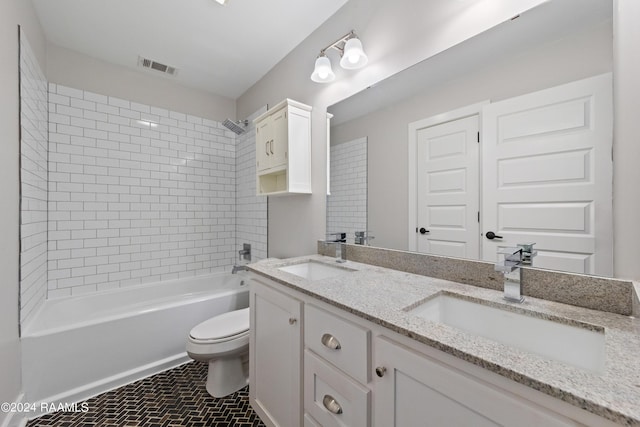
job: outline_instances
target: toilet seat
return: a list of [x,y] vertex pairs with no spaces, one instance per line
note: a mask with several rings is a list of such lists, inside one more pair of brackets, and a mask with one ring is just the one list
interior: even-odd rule
[[188,340],[196,344],[213,344],[226,342],[241,339],[249,336],[249,330],[244,331],[238,334],[221,338],[201,339],[195,338],[190,335]]
[[244,334],[248,334],[249,328],[249,308],[246,308],[221,314],[205,321],[195,326],[190,332],[190,338],[197,342],[207,343],[222,342],[238,338]]

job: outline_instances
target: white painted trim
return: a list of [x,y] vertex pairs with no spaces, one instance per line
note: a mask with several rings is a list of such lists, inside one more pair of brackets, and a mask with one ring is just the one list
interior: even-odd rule
[[[184,352],[118,374],[64,392],[44,399],[36,403],[39,409],[41,401],[49,404],[70,403],[76,403],[134,382],[152,375],[174,368],[192,360]],[[46,412],[37,412],[28,414],[28,419],[33,419],[46,414]]]
[[[25,413],[13,412],[6,413],[6,417],[2,423],[0,427],[21,427],[25,426],[28,420]],[[19,404],[24,401],[24,393],[20,393],[16,398],[13,403]]]
[[[481,102],[419,120],[408,124],[408,251],[417,251],[417,239],[415,230],[417,222],[417,151],[416,130],[433,126],[452,121],[476,115],[479,115],[479,131],[482,135],[481,122],[481,114],[483,106],[489,104],[491,100],[486,100]],[[482,172],[480,164],[480,177]]]
[[327,153],[326,162],[326,193],[328,197],[331,193],[330,192],[330,148],[331,144],[330,133],[330,129],[331,127],[330,122],[333,117],[333,114],[327,112],[327,124],[326,128],[327,136],[327,145],[326,149]]

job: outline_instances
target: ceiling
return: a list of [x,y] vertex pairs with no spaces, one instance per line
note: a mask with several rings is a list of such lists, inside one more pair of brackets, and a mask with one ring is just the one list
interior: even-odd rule
[[32,0],[47,38],[52,43],[105,61],[157,75],[163,75],[155,71],[143,70],[137,66],[139,55],[179,69],[175,77],[165,76],[177,83],[235,99],[240,96],[343,5],[348,0],[230,0],[223,6],[212,0]]

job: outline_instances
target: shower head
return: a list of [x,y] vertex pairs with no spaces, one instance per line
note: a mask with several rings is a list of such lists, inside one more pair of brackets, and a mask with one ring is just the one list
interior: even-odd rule
[[223,126],[232,131],[238,135],[239,135],[243,134],[246,130],[246,126],[248,125],[248,120],[239,120],[235,121],[235,122],[229,119],[226,119],[222,124],[223,124]]

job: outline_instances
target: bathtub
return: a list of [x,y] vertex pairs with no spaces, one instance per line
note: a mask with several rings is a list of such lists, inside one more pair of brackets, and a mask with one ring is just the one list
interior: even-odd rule
[[214,274],[108,291],[82,296],[46,300],[23,333],[22,340],[24,401],[54,403],[76,402],[183,363],[190,360],[185,351],[186,338],[191,328],[202,321],[221,313],[249,306],[248,281],[246,275]]

